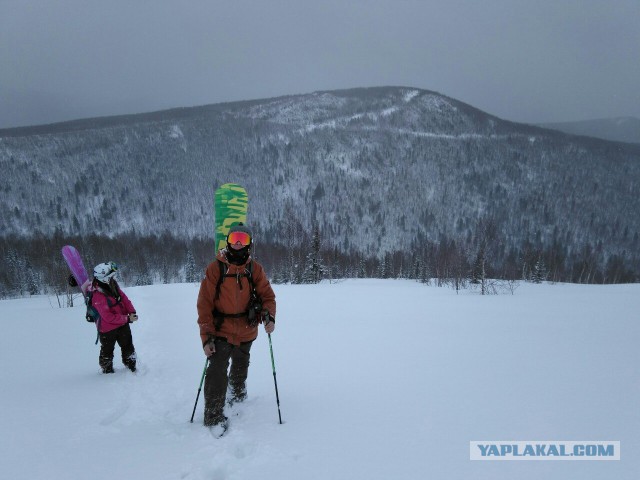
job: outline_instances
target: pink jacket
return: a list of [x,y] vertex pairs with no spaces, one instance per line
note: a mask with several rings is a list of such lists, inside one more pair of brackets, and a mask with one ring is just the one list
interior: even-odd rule
[[128,323],[128,313],[136,313],[134,306],[118,285],[117,290],[121,298],[118,299],[105,292],[102,288],[94,284],[87,289],[93,292],[91,305],[98,311],[100,318],[97,325],[100,333],[106,333]]

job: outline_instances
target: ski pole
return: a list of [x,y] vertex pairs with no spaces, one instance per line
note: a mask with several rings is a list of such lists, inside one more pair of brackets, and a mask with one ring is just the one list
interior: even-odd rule
[[192,414],[190,421],[190,423],[193,423],[193,421],[198,401],[202,386],[205,377],[208,364],[210,358],[206,358],[205,364],[200,383],[198,390],[197,395]]
[[279,423],[282,424],[282,420],[281,415],[279,397],[277,383],[275,365],[273,351],[271,338],[271,334],[270,333],[268,334],[270,350],[271,358],[273,373],[275,389],[277,403],[279,419]]

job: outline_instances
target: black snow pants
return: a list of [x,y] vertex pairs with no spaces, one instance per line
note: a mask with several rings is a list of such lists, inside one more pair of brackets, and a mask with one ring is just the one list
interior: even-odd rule
[[101,345],[99,360],[99,364],[104,373],[113,373],[113,364],[114,350],[116,342],[120,346],[123,364],[132,371],[136,372],[136,355],[133,343],[131,330],[128,323],[120,327],[105,333],[100,333],[99,337]]
[[[230,344],[223,338],[216,338],[215,343],[216,352],[209,357],[209,365],[206,372],[204,392],[205,401],[204,424],[209,426],[217,424],[224,420],[224,411],[227,389],[230,384],[231,390],[231,401],[240,402],[246,398],[246,382],[250,360],[250,351],[253,341],[244,342],[238,346]],[[231,361],[231,369],[228,368]]]

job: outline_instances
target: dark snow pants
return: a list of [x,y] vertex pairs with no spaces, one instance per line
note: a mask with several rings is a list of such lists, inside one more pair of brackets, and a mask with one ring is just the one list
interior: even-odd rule
[[99,363],[104,373],[109,373],[113,372],[113,361],[115,345],[116,343],[120,346],[123,364],[132,371],[136,371],[136,358],[135,349],[133,344],[131,331],[129,323],[105,333],[100,333],[99,337],[101,345],[99,359]]
[[[209,365],[206,372],[204,392],[205,404],[204,423],[209,426],[217,424],[225,418],[223,413],[228,385],[231,386],[232,400],[241,401],[246,397],[246,382],[250,360],[250,349],[253,341],[245,342],[238,346],[230,344],[223,338],[215,338],[215,353],[209,357]],[[231,361],[231,369],[228,368]]]

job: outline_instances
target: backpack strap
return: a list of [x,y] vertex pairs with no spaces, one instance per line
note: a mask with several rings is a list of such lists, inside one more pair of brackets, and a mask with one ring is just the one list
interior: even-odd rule
[[227,264],[218,259],[217,260],[219,266],[220,274],[218,280],[216,284],[216,289],[215,300],[218,300],[220,295],[220,291],[222,284],[226,278],[236,278],[240,286],[241,291],[242,289],[242,284],[238,281],[242,277],[247,277],[252,290],[254,289],[254,285],[252,277],[253,264],[253,260],[251,260],[245,269],[245,272],[241,274],[229,274]]
[[245,269],[245,275],[247,276],[248,280],[252,293],[255,293],[255,286],[253,280],[252,274],[253,266],[253,260],[251,260]]
[[215,300],[219,300],[221,286],[224,280],[227,275],[228,267],[225,263],[218,259],[217,260],[219,267],[219,273],[220,271],[218,282],[217,280],[216,289]]

